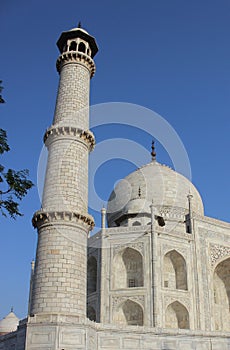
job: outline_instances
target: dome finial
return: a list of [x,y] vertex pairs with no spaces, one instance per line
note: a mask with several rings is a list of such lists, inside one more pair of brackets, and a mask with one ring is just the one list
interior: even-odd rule
[[152,140],[152,150],[151,154],[152,158],[152,161],[156,161],[156,157],[155,146],[154,147],[155,142],[156,141]]
[[83,27],[81,25],[81,21],[79,21],[78,24],[78,28],[79,28]]
[[139,185],[138,193],[138,197],[141,198],[141,187]]

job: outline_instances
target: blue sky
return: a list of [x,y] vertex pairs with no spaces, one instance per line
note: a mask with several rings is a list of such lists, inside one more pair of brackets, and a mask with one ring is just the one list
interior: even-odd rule
[[[0,78],[3,82],[4,88],[3,95],[7,104],[0,106],[1,120],[0,127],[6,129],[11,151],[0,160],[4,165],[18,169],[29,168],[32,181],[37,184],[37,165],[42,146],[43,133],[52,121],[58,82],[58,76],[55,65],[58,54],[56,42],[61,32],[75,27],[80,19],[83,26],[96,38],[100,51],[95,58],[97,71],[91,85],[91,104],[110,102],[126,102],[141,105],[158,113],[170,123],[179,135],[188,153],[192,171],[192,181],[201,193],[204,202],[206,215],[229,221],[229,199],[230,195],[229,182],[230,169],[228,152],[230,148],[230,120],[229,116],[230,78],[230,2],[226,0],[216,1],[212,0],[192,1],[183,0],[103,1],[67,1],[2,0],[0,16],[1,48],[0,65],[1,69]],[[33,213],[41,206],[36,185],[20,206],[25,216],[14,221],[0,217],[0,273],[2,281],[0,291],[0,318],[6,315],[12,305],[20,319],[26,315],[29,283],[30,263],[35,254],[36,242],[36,233],[31,224]],[[99,194],[106,202],[116,180],[123,177],[134,169],[133,165],[126,161],[113,160],[104,164],[98,171],[95,177],[95,186]],[[97,141],[115,137],[130,138],[147,148],[151,146],[151,135],[121,125],[98,128],[94,130]],[[170,159],[162,146],[157,142],[158,161],[170,164]],[[95,213],[96,221],[99,226],[99,216]]]

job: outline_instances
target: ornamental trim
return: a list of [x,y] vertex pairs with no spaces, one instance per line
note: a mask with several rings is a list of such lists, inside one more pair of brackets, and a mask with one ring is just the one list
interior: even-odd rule
[[60,55],[57,60],[56,65],[57,70],[60,74],[61,69],[64,64],[71,63],[79,63],[84,65],[90,72],[90,77],[91,77],[95,74],[96,68],[95,64],[92,58],[84,53],[82,52],[72,51],[70,52],[65,52]]
[[224,246],[217,244],[210,244],[210,258],[211,266],[213,267],[216,263],[216,262],[220,260],[226,256],[230,256],[230,247]]
[[129,300],[135,302],[139,303],[143,308],[144,306],[145,296],[143,295],[134,296],[130,295],[125,295],[127,296],[113,296],[112,299],[112,306],[114,310],[116,307],[124,302]]
[[113,256],[115,256],[118,252],[123,250],[127,248],[132,248],[136,250],[142,254],[143,257],[144,253],[144,243],[142,242],[138,242],[136,243],[131,243],[123,245],[115,245],[113,249]]
[[94,221],[92,217],[90,215],[86,214],[86,215],[75,212],[65,211],[53,211],[51,212],[37,211],[34,215],[32,219],[32,223],[34,227],[35,228],[39,228],[44,225],[48,224],[52,225],[53,223],[62,221],[63,222],[67,222],[78,223],[83,224],[93,229],[94,225]]
[[159,214],[165,218],[165,219],[169,218],[173,218],[181,220],[185,220],[186,213],[187,215],[188,213],[188,209],[183,208],[179,207],[161,206],[162,207],[157,207]]
[[49,136],[53,136],[51,137],[58,136],[65,136],[78,137],[82,140],[88,144],[90,151],[93,150],[93,149],[95,145],[95,140],[94,136],[92,132],[88,130],[83,130],[79,128],[68,126],[62,126],[58,127],[52,126],[50,128],[46,130],[44,137],[44,142],[45,144]]
[[191,310],[191,304],[190,299],[189,297],[185,298],[186,297],[179,297],[171,295],[172,296],[165,296],[164,299],[165,308],[166,308],[175,302],[177,302],[186,307],[187,311],[190,312]]

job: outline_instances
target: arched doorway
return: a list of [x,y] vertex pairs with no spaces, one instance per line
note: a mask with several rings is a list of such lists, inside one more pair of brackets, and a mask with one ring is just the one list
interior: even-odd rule
[[175,301],[167,307],[166,311],[165,324],[166,328],[171,328],[188,329],[190,328],[189,321],[189,315],[188,311],[185,306],[183,306],[180,302],[176,301]]
[[114,265],[113,286],[115,289],[130,288],[137,287],[141,287],[144,285],[143,270],[143,259],[141,254],[136,250],[132,248],[126,248],[125,250],[117,254],[114,259]]
[[174,289],[186,290],[188,289],[187,284],[187,271],[186,262],[182,255],[177,252],[176,250],[173,250],[169,252],[164,256],[164,287]]
[[214,272],[213,281],[214,287],[213,285],[214,291],[214,306],[215,326],[215,330],[226,331],[230,331],[230,258],[227,259],[219,263],[216,267]]
[[141,306],[137,303],[133,301],[129,300],[127,300],[119,306],[114,315],[114,323],[122,325],[128,325],[143,326],[143,310]]

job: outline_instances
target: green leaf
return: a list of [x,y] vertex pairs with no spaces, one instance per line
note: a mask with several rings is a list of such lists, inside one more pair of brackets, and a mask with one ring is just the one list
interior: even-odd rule
[[9,214],[11,218],[16,219],[16,216],[20,216],[24,215],[20,213],[18,208],[19,204],[13,200],[11,196],[9,196],[7,200],[1,201],[0,199],[0,210],[2,215],[6,217],[7,217],[7,214]]
[[5,100],[2,98],[1,93],[3,89],[3,87],[1,85],[2,84],[2,80],[0,80],[0,99],[0,103],[5,103]]
[[[0,163],[0,214],[5,217],[9,216],[14,219],[18,216],[22,216],[19,210],[19,205],[18,201],[21,201],[23,197],[27,194],[29,189],[34,185],[28,178],[29,173],[27,169],[16,171],[12,169],[5,170],[4,166]],[[7,136],[6,131],[0,128],[0,155],[10,150],[7,140]],[[0,79],[0,104],[5,102],[1,95],[3,89],[2,85],[2,81]]]
[[10,148],[7,142],[7,136],[6,131],[0,128],[0,154],[4,154],[2,153],[7,152],[11,149]]

